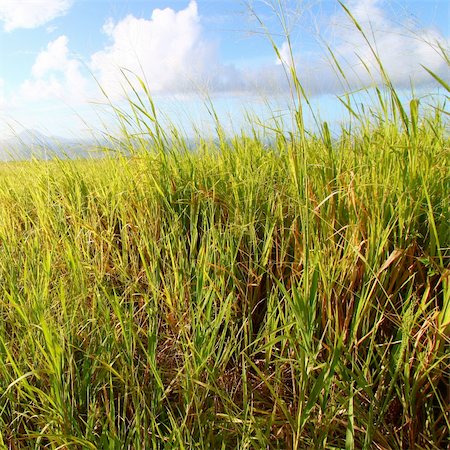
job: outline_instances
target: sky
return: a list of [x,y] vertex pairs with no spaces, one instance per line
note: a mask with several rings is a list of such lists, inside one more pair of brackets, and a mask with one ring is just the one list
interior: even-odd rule
[[[0,138],[24,129],[34,129],[49,135],[80,137],[113,125],[113,115],[108,103],[121,106],[126,98],[133,98],[133,88],[142,97],[142,80],[158,107],[170,121],[187,130],[211,126],[205,102],[212,101],[220,117],[238,131],[244,122],[245,111],[254,111],[262,120],[289,106],[290,92],[285,70],[294,66],[313,105],[325,120],[338,121],[342,112],[336,97],[347,91],[368,87],[380,81],[374,57],[367,44],[338,1],[302,0],[119,0],[0,0]],[[446,0],[387,1],[377,0],[347,0],[345,4],[373,43],[391,79],[399,89],[414,89],[418,92],[431,92],[436,87],[421,64],[448,81],[450,73],[438,46],[448,50],[450,46],[450,6]],[[331,50],[345,73],[345,84],[338,76],[327,48]],[[277,15],[280,4],[284,6],[284,27]],[[289,35],[291,52],[285,33]]]

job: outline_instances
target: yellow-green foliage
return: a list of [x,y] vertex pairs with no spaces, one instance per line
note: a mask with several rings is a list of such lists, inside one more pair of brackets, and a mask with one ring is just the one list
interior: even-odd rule
[[0,166],[0,443],[6,448],[368,448],[443,448],[448,444],[449,364],[449,140],[440,114],[417,121],[414,134],[389,120],[363,125],[333,141],[327,127],[304,140],[291,133],[288,140],[279,129],[269,146],[267,139],[243,135],[226,141],[220,131],[216,141],[202,142],[190,153],[183,138],[141,140],[132,156],[115,155],[101,160],[11,163]]
[[[111,104],[123,133],[120,140],[112,140],[110,156],[99,160],[8,163],[0,166],[0,447],[11,449],[49,448],[106,449],[441,449],[449,446],[450,362],[450,152],[446,103],[424,110],[416,97],[404,107],[369,39],[348,10],[344,8],[373,51],[385,89],[374,89],[377,106],[358,111],[351,96],[341,98],[349,113],[349,122],[334,139],[326,122],[311,133],[305,129],[301,105],[308,104],[294,66],[287,67],[295,106],[289,131],[276,119],[270,131],[250,122],[248,134],[227,138],[211,105],[217,133],[214,140],[199,139],[193,150],[177,129],[161,126],[154,103],[143,81],[124,112]],[[426,68],[435,81],[448,91],[448,84]],[[346,77],[336,61],[345,85]]]

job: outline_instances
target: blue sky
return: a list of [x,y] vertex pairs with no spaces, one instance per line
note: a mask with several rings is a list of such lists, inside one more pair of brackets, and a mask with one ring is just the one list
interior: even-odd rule
[[[0,0],[0,137],[27,127],[60,136],[80,136],[109,124],[108,116],[98,104],[106,101],[97,86],[96,79],[113,102],[120,105],[124,94],[123,79],[120,68],[124,68],[145,79],[158,105],[170,119],[186,128],[193,122],[207,124],[207,112],[202,105],[206,96],[212,98],[221,117],[231,117],[236,130],[241,126],[243,109],[252,109],[264,118],[266,102],[281,110],[288,103],[289,92],[282,66],[251,9],[263,20],[279,49],[285,65],[292,64],[280,24],[276,17],[277,1],[241,0]],[[285,6],[295,66],[315,106],[326,120],[338,120],[341,112],[335,99],[344,90],[327,58],[325,44],[330,46],[345,70],[349,90],[366,87],[379,81],[371,53],[337,1],[304,0],[298,1],[280,0]],[[448,50],[450,14],[448,2],[444,0],[401,1],[349,0],[346,4],[376,43],[377,49],[393,81],[401,88],[413,83],[416,89],[430,90],[430,78],[419,64],[423,64],[444,78],[449,78],[448,67],[437,50],[438,41]],[[373,69],[369,75],[365,66]]]

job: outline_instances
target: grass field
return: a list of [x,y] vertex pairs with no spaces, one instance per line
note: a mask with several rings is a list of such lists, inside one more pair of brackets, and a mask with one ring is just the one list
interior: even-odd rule
[[445,104],[427,108],[416,99],[403,106],[390,84],[380,92],[378,107],[365,114],[349,107],[349,120],[337,137],[332,137],[326,123],[310,134],[304,129],[299,111],[292,113],[294,127],[289,133],[280,126],[269,137],[259,127],[230,139],[218,127],[213,141],[201,140],[193,152],[177,129],[161,130],[143,96],[129,102],[134,115],[117,114],[125,126],[133,118],[135,128],[147,132],[144,140],[125,130],[122,144],[133,151],[132,156],[116,152],[101,160],[21,162],[0,165],[0,447],[11,449],[160,449],[443,449],[449,445],[450,315],[450,151]]

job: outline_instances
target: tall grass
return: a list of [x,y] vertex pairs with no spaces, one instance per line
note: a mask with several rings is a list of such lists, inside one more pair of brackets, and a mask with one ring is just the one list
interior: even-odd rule
[[325,122],[317,133],[305,132],[299,111],[292,111],[298,127],[288,134],[279,126],[270,142],[256,124],[252,131],[227,139],[217,120],[217,140],[200,142],[194,152],[178,130],[161,128],[149,92],[130,98],[130,111],[116,111],[123,126],[122,141],[129,154],[91,161],[23,162],[0,166],[0,445],[4,448],[216,449],[303,448],[387,449],[444,448],[449,444],[450,211],[449,140],[444,107],[422,112],[416,98],[405,108],[391,84],[379,92],[379,109],[366,115],[357,113],[358,127],[344,128],[336,139]]

